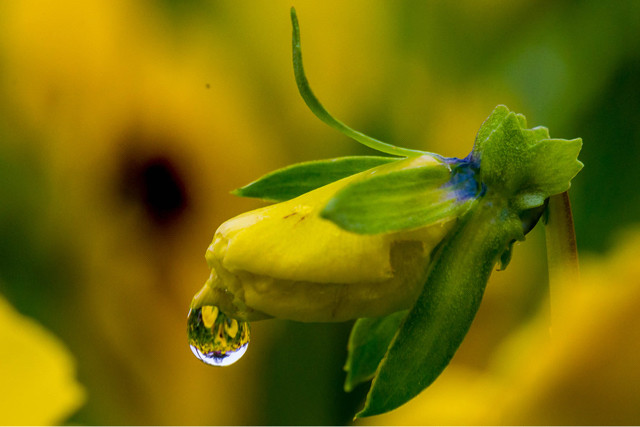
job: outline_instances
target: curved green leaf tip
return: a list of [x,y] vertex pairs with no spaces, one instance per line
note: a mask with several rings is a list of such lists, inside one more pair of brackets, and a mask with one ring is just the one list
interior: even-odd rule
[[347,136],[366,146],[378,151],[397,156],[413,156],[426,154],[422,151],[409,149],[395,146],[375,139],[353,129],[336,119],[327,111],[316,97],[311,89],[303,67],[299,25],[295,9],[293,6],[291,9],[292,33],[292,41],[293,63],[295,77],[299,92],[306,104],[315,115],[326,124],[332,127]]

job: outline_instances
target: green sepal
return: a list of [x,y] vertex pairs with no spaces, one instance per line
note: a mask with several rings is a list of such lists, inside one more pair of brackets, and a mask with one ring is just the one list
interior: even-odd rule
[[461,219],[459,224],[438,249],[431,264],[423,290],[393,339],[377,370],[363,410],[356,417],[376,415],[393,410],[410,400],[431,384],[447,366],[467,333],[478,309],[489,277],[504,250],[509,242],[523,238],[521,219],[512,212],[505,200],[485,197],[480,199],[474,208]]
[[522,211],[542,205],[548,197],[569,190],[571,180],[581,169],[584,165],[576,159],[582,146],[581,139],[566,140],[562,139],[550,139],[548,130],[542,126],[527,130],[525,117],[509,111],[507,107],[501,105],[496,107],[492,113],[483,124],[478,132],[471,156],[472,162],[480,165],[478,179],[491,190],[512,201],[514,209]]
[[543,139],[531,148],[531,158],[527,172],[529,179],[519,190],[515,207],[521,210],[529,209],[543,204],[544,200],[551,196],[565,192],[570,188],[570,181],[582,169],[583,165],[577,158],[582,146],[582,140],[578,138],[573,140],[555,139]]
[[359,384],[372,379],[380,362],[383,358],[394,336],[407,314],[407,309],[378,318],[360,318],[355,322],[351,332],[348,344],[348,356],[344,369],[347,373],[344,386],[345,391],[350,392]]
[[368,136],[351,128],[339,120],[333,117],[324,107],[317,98],[311,89],[303,67],[299,25],[295,9],[292,6],[291,10],[292,32],[292,49],[294,73],[299,92],[305,102],[314,115],[326,124],[342,133],[346,136],[372,149],[389,154],[399,156],[416,156],[430,153],[418,150],[409,149],[392,145]]
[[482,153],[482,146],[489,141],[495,138],[494,133],[501,128],[505,120],[510,113],[510,111],[505,105],[497,105],[490,115],[485,119],[477,133],[474,146],[474,155],[479,161]]
[[505,270],[508,266],[511,260],[513,251],[513,245],[516,241],[511,241],[507,246],[503,253],[501,254],[498,267],[496,270],[501,271]]
[[278,202],[289,200],[310,191],[338,180],[380,165],[400,160],[400,158],[376,156],[351,156],[299,163],[268,173],[257,180],[232,192],[235,196],[257,198],[269,201]]
[[467,163],[452,169],[445,162],[377,174],[349,185],[337,193],[328,203],[320,215],[346,230],[362,234],[376,234],[417,228],[435,223],[441,220],[459,217],[471,207],[480,190]]

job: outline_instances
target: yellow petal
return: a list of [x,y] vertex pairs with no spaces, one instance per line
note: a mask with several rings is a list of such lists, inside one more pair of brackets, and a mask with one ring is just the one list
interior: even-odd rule
[[344,231],[331,222],[317,216],[332,195],[354,178],[349,178],[321,188],[292,200],[247,213],[224,223],[217,232],[213,247],[216,256],[221,258],[223,267],[231,272],[244,271],[284,280],[307,280],[320,283],[340,282],[351,283],[362,281],[379,281],[391,277],[392,273],[389,257],[390,239],[383,235],[363,236]]
[[[353,318],[379,316],[410,307],[421,288],[431,252],[453,225],[452,220],[443,221],[420,229],[395,233],[372,235],[361,235],[346,231],[319,216],[320,212],[337,191],[354,181],[393,170],[442,163],[430,156],[421,156],[378,167],[335,182],[288,201],[252,211],[231,219],[220,226],[205,256],[213,274],[207,284],[214,291],[207,303],[216,304],[229,315],[249,320],[256,320],[268,316],[303,321],[340,321]],[[203,295],[211,293],[205,289]]]
[[[320,212],[338,191],[349,184],[375,174],[380,174],[394,170],[439,163],[432,156],[422,156],[378,167],[335,182],[288,201],[243,214],[224,223],[218,230],[207,256],[221,258],[223,267],[231,272],[244,271],[279,279],[310,281],[320,283],[354,283],[364,281],[379,281],[391,278],[393,273],[389,255],[392,242],[397,240],[398,234],[360,235],[342,230],[333,223],[319,217]],[[404,234],[410,240],[421,240],[422,238]],[[438,241],[442,237],[439,232]]]
[[18,313],[4,298],[0,296],[0,384],[0,425],[57,425],[79,407],[84,402],[84,391],[75,379],[75,363],[73,357],[58,339],[34,321]]

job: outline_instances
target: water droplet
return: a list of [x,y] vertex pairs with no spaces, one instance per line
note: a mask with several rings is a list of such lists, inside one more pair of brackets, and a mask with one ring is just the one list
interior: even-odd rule
[[190,310],[188,317],[188,328],[187,328],[189,344],[192,351],[197,358],[208,364],[216,366],[228,366],[239,360],[247,350],[250,338],[250,330],[249,323],[228,317],[215,306],[211,305],[206,305],[199,308]]

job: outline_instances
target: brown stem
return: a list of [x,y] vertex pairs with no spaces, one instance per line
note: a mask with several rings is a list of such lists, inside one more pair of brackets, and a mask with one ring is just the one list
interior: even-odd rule
[[575,231],[568,192],[550,197],[547,212],[547,218],[545,230],[549,276],[551,319],[552,325],[556,324],[560,309],[557,305],[558,295],[568,287],[573,287],[579,285],[579,265]]

